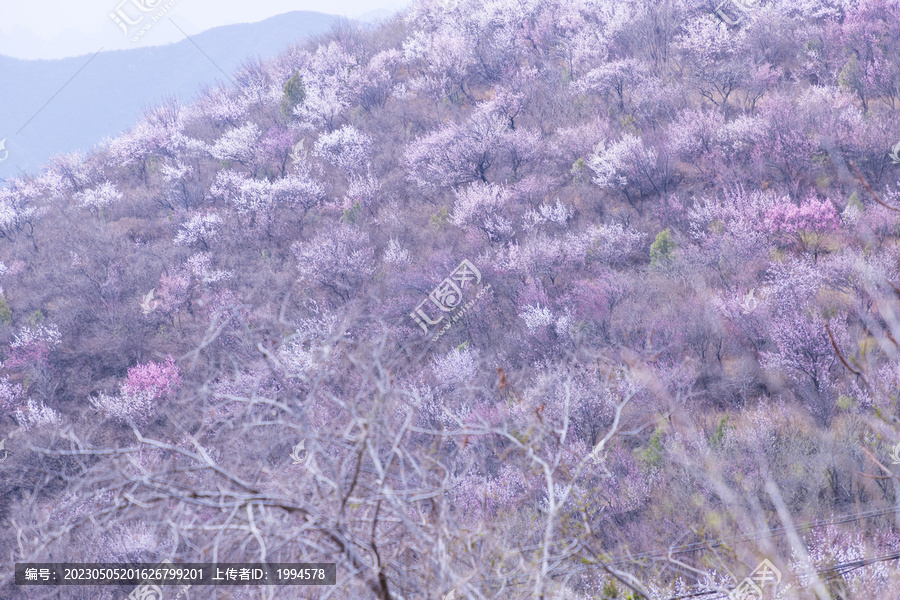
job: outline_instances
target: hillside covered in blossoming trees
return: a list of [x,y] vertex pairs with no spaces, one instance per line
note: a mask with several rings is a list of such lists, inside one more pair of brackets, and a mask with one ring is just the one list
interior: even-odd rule
[[248,61],[228,85],[206,90],[196,103],[155,105],[128,133],[84,154],[58,155],[39,172],[8,180],[0,193],[0,598],[119,599],[135,593],[124,586],[15,586],[15,562],[335,562],[335,586],[165,587],[165,598],[393,600],[759,598],[867,599],[900,597],[900,419],[900,2],[893,0],[636,1],[632,0],[423,0],[372,30],[345,24],[268,62]]

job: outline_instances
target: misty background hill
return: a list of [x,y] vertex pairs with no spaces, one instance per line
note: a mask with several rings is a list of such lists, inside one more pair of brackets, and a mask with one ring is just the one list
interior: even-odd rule
[[205,86],[228,81],[225,74],[231,74],[245,61],[253,57],[263,59],[275,56],[289,45],[328,31],[341,17],[310,11],[295,11],[254,23],[216,27],[175,44],[102,52],[98,54],[55,60],[23,60],[0,55],[0,76],[2,95],[0,102],[0,139],[5,138],[10,157],[0,164],[0,178],[6,179],[23,171],[32,175],[54,154],[87,151],[107,137],[115,137],[132,126],[146,107],[153,106],[172,95],[187,104]]

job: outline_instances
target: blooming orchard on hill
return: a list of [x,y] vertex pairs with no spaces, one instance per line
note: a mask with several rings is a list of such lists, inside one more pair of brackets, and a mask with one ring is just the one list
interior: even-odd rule
[[[416,1],[394,18],[368,28],[346,22],[269,60],[249,59],[227,85],[203,89],[189,105],[171,99],[149,108],[130,130],[86,153],[60,154],[37,172],[9,178],[0,189],[0,549],[12,562],[337,562],[338,584],[310,592],[338,600],[436,598],[609,600],[626,598],[723,597],[762,583],[763,598],[899,598],[896,444],[900,441],[900,166],[891,158],[900,140],[900,0],[741,2],[740,19],[716,16],[717,4],[663,0]],[[46,598],[107,597],[111,590],[40,588]],[[452,278],[460,264],[478,267],[478,290]],[[783,575],[777,591],[755,571],[764,558]],[[10,569],[0,569],[0,597],[18,597]],[[235,599],[269,591],[234,588]]]

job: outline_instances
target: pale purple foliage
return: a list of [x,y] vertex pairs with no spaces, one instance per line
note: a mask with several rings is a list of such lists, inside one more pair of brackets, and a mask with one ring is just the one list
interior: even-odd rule
[[165,181],[170,182],[170,183],[180,181],[189,173],[193,172],[194,168],[190,165],[186,165],[180,162],[176,162],[174,165],[166,164],[161,167],[160,171]]
[[293,114],[302,121],[297,125],[303,129],[314,129],[324,126],[333,132],[338,117],[351,106],[352,95],[357,85],[353,77],[348,77],[348,73],[358,68],[355,57],[350,54],[337,42],[333,41],[327,44],[320,45],[312,55],[308,57],[308,63],[299,69],[306,91],[306,98],[302,103],[293,107]]
[[32,399],[28,399],[24,407],[17,408],[14,413],[17,422],[25,431],[49,425],[55,425],[59,423],[61,419],[60,413],[46,406],[42,401],[35,401]]
[[[598,225],[581,235],[574,238],[572,246],[583,246],[585,259],[596,260],[609,264],[623,264],[643,250],[646,236],[642,233],[618,223],[611,223]],[[579,255],[573,252],[573,256]]]
[[212,268],[210,252],[201,252],[193,255],[187,259],[185,265],[190,273],[205,284],[210,284],[229,279],[234,275],[231,271]]
[[389,241],[388,248],[384,251],[383,260],[389,264],[400,267],[408,265],[412,262],[412,258],[408,250],[405,249],[396,238],[391,238]]
[[51,160],[50,165],[40,176],[35,179],[35,183],[51,198],[55,200],[61,200],[69,198],[73,193],[85,190],[102,177],[99,161],[87,159],[79,152],[55,155]]
[[514,271],[532,276],[545,276],[553,280],[565,272],[567,268],[583,262],[585,257],[585,249],[576,236],[570,235],[563,237],[542,234],[522,243],[513,243],[508,248],[508,254],[503,266]]
[[32,220],[37,216],[37,208],[33,203],[38,195],[37,190],[19,180],[14,180],[13,184],[0,189],[0,238],[15,239],[16,234],[21,231]]
[[215,158],[226,161],[236,161],[247,165],[255,155],[255,145],[261,134],[258,126],[250,121],[240,127],[230,130],[217,139],[209,148],[209,153]]
[[548,307],[537,305],[533,306],[529,305],[524,307],[518,315],[524,322],[527,329],[531,332],[537,331],[541,328],[553,325],[556,322],[552,312]]
[[554,207],[542,202],[537,211],[530,209],[525,213],[525,228],[529,229],[548,222],[552,222],[564,226],[573,215],[573,211],[560,202],[558,196]]
[[24,399],[24,388],[19,384],[10,382],[8,378],[0,376],[0,408],[5,412],[10,412],[14,409],[20,407],[21,403]]
[[124,167],[143,161],[146,157],[164,145],[167,138],[165,131],[152,125],[145,120],[141,120],[127,133],[111,141],[108,150],[108,158],[111,164]]
[[160,275],[158,293],[158,308],[165,312],[174,312],[178,310],[187,302],[191,283],[190,274],[178,271],[172,274],[164,273]]
[[294,144],[294,134],[289,130],[278,126],[269,128],[261,141],[260,146],[260,152],[264,160],[271,161],[277,163],[284,164]]
[[801,558],[795,547],[792,552],[791,569],[797,573],[800,584],[810,588],[811,581],[809,574],[811,569],[832,567],[837,564],[846,564],[859,561],[861,568],[853,569],[840,576],[854,597],[873,597],[888,596],[892,594],[896,584],[897,560],[881,561],[865,564],[866,560],[874,556],[884,556],[894,553],[900,543],[900,537],[894,532],[866,532],[841,529],[839,525],[828,525],[810,531],[803,536],[803,544],[811,564]]
[[245,120],[247,112],[252,104],[252,98],[246,95],[232,92],[221,87],[203,96],[190,108],[190,116],[207,118],[214,124],[219,126],[229,124],[233,126],[240,121]]
[[345,208],[351,208],[357,201],[363,206],[369,206],[373,204],[377,198],[382,185],[370,170],[364,175],[351,174],[346,197]]
[[325,195],[321,185],[310,177],[308,173],[289,173],[284,177],[271,181],[267,179],[254,179],[243,173],[227,170],[218,173],[215,183],[210,187],[210,195],[216,198],[222,198],[242,216],[249,217],[250,223],[256,227],[272,227],[276,220],[276,212],[283,208],[296,210],[303,214],[321,201]]
[[503,217],[503,210],[511,201],[514,196],[513,190],[507,187],[491,183],[476,182],[456,192],[457,198],[451,218],[452,222],[461,227],[473,226],[486,232],[490,236],[495,233],[496,223],[508,222]]
[[195,214],[182,224],[181,230],[175,238],[174,242],[179,245],[190,246],[199,242],[206,248],[210,242],[214,240],[218,237],[222,220],[218,214],[209,211]]
[[75,198],[81,206],[95,210],[100,210],[109,207],[113,202],[122,198],[123,194],[118,191],[113,183],[107,181],[95,188],[81,192],[75,194]]
[[588,164],[595,173],[594,181],[598,186],[606,188],[624,188],[631,181],[641,177],[639,169],[654,164],[657,158],[656,151],[652,148],[645,147],[640,138],[631,134],[626,134],[618,141],[614,143],[608,148],[602,149],[588,160]]
[[370,60],[366,67],[354,81],[354,92],[359,98],[363,106],[369,109],[376,107],[383,107],[391,93],[395,71],[399,68],[402,57],[401,51],[394,49],[388,49],[375,54]]
[[432,133],[417,139],[408,146],[405,154],[410,178],[424,190],[432,190],[443,187],[457,186],[479,180],[487,184],[487,172],[497,160],[503,149],[508,125],[502,117],[487,110],[479,110],[463,125],[451,123]]
[[825,328],[826,323],[814,302],[821,290],[828,285],[821,268],[806,261],[793,260],[785,263],[776,263],[770,269],[770,287],[767,291],[766,304],[770,307],[768,329],[777,350],[763,353],[763,363],[766,368],[782,372],[796,384],[798,393],[808,402],[813,413],[827,424],[834,409],[833,405],[836,386],[835,370],[839,368],[838,359]]
[[642,79],[646,66],[635,58],[615,61],[605,62],[601,66],[590,71],[581,79],[573,85],[574,89],[583,92],[591,92],[599,95],[608,100],[616,103],[624,110],[627,97],[628,88]]
[[31,367],[35,367],[40,368],[47,365],[50,348],[48,344],[41,340],[30,340],[29,342],[19,345],[11,346],[7,357],[3,364],[6,368],[15,369],[27,369]]
[[123,392],[119,395],[115,396],[108,395],[102,392],[89,398],[91,405],[106,416],[123,423],[133,422],[141,425],[155,413],[155,404],[152,390],[129,393]]
[[466,384],[474,380],[478,371],[480,354],[477,350],[470,348],[454,349],[443,355],[435,357],[432,362],[432,370],[438,382],[442,386]]
[[339,322],[336,314],[317,310],[315,316],[305,319],[301,319],[297,324],[296,332],[282,345],[277,349],[277,356],[288,372],[293,376],[308,377],[322,364],[327,364],[330,352],[329,337],[337,329]]
[[736,250],[747,255],[756,255],[767,251],[769,240],[768,232],[765,226],[767,214],[777,206],[789,202],[787,197],[757,190],[747,192],[739,188],[733,188],[725,193],[723,198],[702,198],[695,202],[693,207],[688,211],[689,226],[693,239],[704,248],[709,250],[709,256],[715,256],[714,248],[720,248],[724,243],[721,235],[709,235],[718,231],[726,234],[734,243]]
[[298,262],[297,266],[301,279],[308,284],[324,286],[346,300],[361,283],[371,277],[375,270],[374,251],[365,232],[346,226],[338,226],[322,233],[308,243],[298,242],[291,247]]
[[16,348],[26,347],[34,343],[41,343],[50,348],[58,346],[61,340],[61,335],[56,325],[52,324],[48,326],[41,324],[33,327],[24,326],[20,329],[19,333],[15,335],[15,339],[10,344],[11,347]]
[[348,125],[330,133],[323,134],[315,143],[315,155],[321,157],[335,166],[349,173],[353,173],[363,170],[371,155],[372,139],[352,126]]
[[496,515],[500,510],[511,510],[526,499],[525,495],[529,488],[528,482],[521,471],[508,465],[502,465],[495,477],[476,474],[466,474],[457,477],[451,492],[455,505],[465,514],[475,517],[487,517]]

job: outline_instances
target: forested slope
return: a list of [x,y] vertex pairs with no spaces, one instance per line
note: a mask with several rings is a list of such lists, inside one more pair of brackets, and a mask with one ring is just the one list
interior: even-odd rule
[[[525,598],[666,598],[704,590],[721,599],[767,558],[782,574],[777,591],[759,579],[767,598],[890,598],[900,591],[898,560],[876,560],[900,552],[897,467],[900,281],[900,4],[895,0],[771,0],[717,18],[714,3],[679,0],[424,2],[372,31],[340,26],[329,35],[233,74],[237,86],[210,90],[193,106],[171,102],[152,109],[129,133],[85,155],[59,155],[36,176],[21,176],[0,190],[0,432],[9,455],[0,465],[0,595],[11,598],[121,598],[132,590],[103,587],[15,587],[12,563],[30,561],[337,562],[337,586],[302,588],[303,597],[352,599]],[[294,588],[235,587],[189,589],[191,598],[296,598]]]

